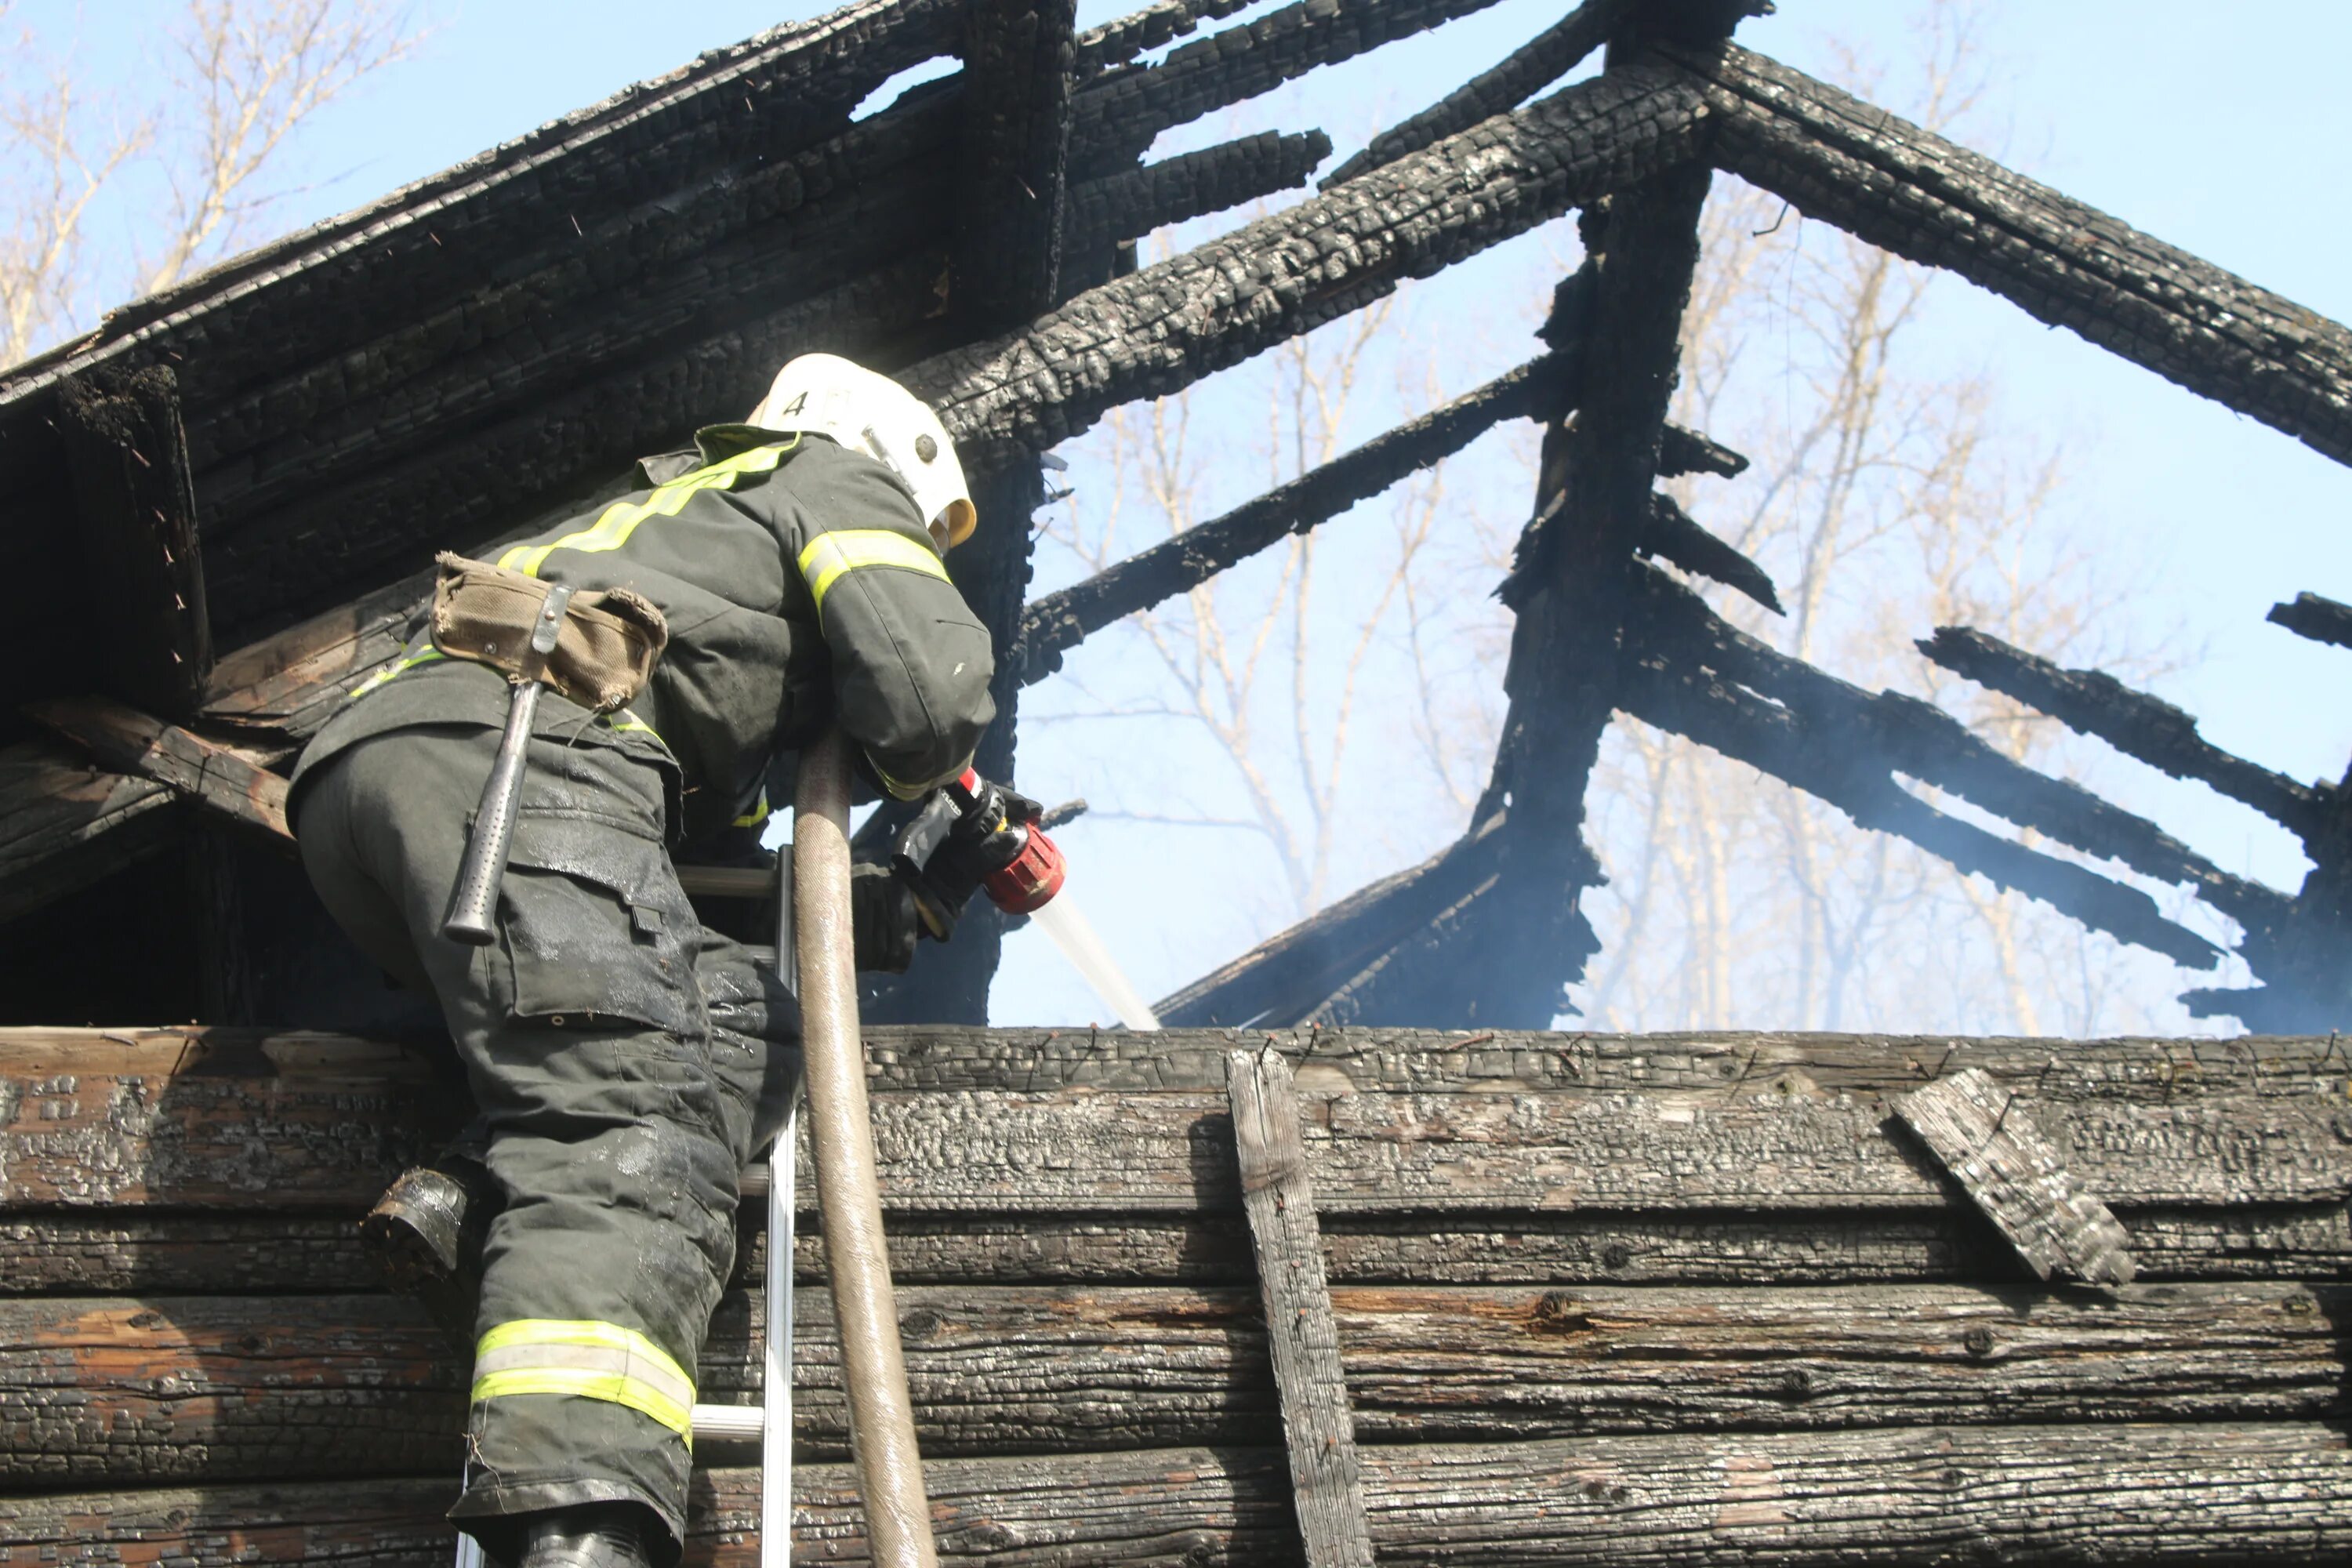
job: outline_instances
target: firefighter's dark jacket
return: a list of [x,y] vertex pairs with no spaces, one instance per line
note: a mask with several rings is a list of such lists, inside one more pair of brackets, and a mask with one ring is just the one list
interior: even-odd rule
[[[772,753],[802,744],[835,714],[892,792],[912,797],[961,771],[992,715],[991,639],[950,583],[909,489],[887,466],[820,437],[721,425],[697,433],[697,450],[644,461],[638,489],[497,554],[500,565],[584,589],[625,586],[650,599],[667,618],[670,640],[647,689],[631,707],[600,718],[557,698],[541,703],[541,731],[641,752],[663,766],[680,794],[679,837],[701,839],[753,810]],[[482,666],[441,656],[421,628],[394,663],[362,685],[307,750],[294,780],[355,741],[392,730],[455,721],[502,725],[508,700],[504,679]]]

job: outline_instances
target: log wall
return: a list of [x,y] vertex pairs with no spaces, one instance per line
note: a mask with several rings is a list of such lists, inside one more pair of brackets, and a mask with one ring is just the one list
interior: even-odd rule
[[[947,1562],[1220,1563],[1296,1562],[1282,1426],[1223,1084],[1229,1051],[1269,1045],[1291,1058],[1371,1539],[1381,1562],[1933,1562],[1961,1538],[2017,1563],[2213,1555],[2310,1562],[2347,1543],[2352,1357],[2352,1058],[2332,1039],[2042,1041],[1739,1035],[1638,1037],[1415,1031],[1120,1032],[875,1029],[867,1047],[912,1391]],[[467,1373],[418,1308],[374,1290],[352,1225],[383,1180],[453,1125],[452,1088],[434,1047],[267,1030],[0,1030],[0,1562],[442,1561]],[[1890,1117],[1887,1099],[1967,1068],[2002,1086],[2129,1233],[2139,1282],[2106,1292],[2044,1288]],[[796,1342],[797,1548],[808,1560],[864,1561],[827,1300],[809,1290]],[[747,1208],[744,1244],[698,1375],[705,1400],[756,1402],[764,1240]],[[754,1479],[711,1447],[689,1562],[748,1564],[756,1544]],[[813,1211],[795,1259],[803,1281],[822,1277]]]

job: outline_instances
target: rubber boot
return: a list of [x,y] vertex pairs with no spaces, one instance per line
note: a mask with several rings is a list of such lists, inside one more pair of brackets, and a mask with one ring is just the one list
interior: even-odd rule
[[417,1298],[457,1350],[471,1352],[475,1312],[479,1295],[481,1245],[496,1205],[495,1189],[486,1170],[464,1155],[445,1155],[434,1164],[412,1168],[395,1180],[361,1223],[362,1241],[391,1289]]
[[639,1505],[623,1503],[590,1505],[532,1516],[525,1526],[516,1568],[654,1568],[654,1558],[646,1542],[651,1518]]

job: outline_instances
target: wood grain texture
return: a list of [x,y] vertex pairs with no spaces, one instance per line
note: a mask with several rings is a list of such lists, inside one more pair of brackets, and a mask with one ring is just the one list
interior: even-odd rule
[[1243,1051],[1230,1057],[1229,1089],[1243,1200],[1256,1260],[1265,1339],[1280,1399],[1283,1432],[1295,1511],[1308,1568],[1370,1568],[1372,1558],[1336,1317],[1324,1270],[1322,1245],[1299,1132],[1299,1109],[1289,1066],[1280,1055]]
[[[1529,1441],[1606,1434],[2133,1421],[2322,1420],[2346,1413],[2347,1293],[2294,1283],[2135,1287],[2114,1295],[1958,1285],[1767,1289],[1742,1283],[1715,1288],[1345,1286],[1329,1290],[1330,1403],[1350,1415],[1353,1444]],[[0,1488],[22,1488],[456,1471],[467,1373],[419,1307],[382,1295],[220,1296],[0,1302]],[[1086,1455],[1191,1444],[1280,1446],[1286,1424],[1257,1287],[904,1287],[898,1312],[919,1437],[929,1458],[1030,1451]],[[796,1332],[795,1447],[804,1461],[845,1458],[849,1440],[837,1341],[824,1291],[809,1291]],[[697,1378],[703,1402],[744,1405],[759,1399],[763,1298],[731,1292],[715,1316]]]
[[[1823,1568],[1990,1560],[2021,1568],[2262,1559],[2317,1563],[2352,1551],[2352,1453],[2334,1426],[2199,1424],[1609,1437],[1523,1445],[1371,1447],[1363,1456],[1373,1541],[1382,1563],[1509,1568],[1542,1562],[1580,1568]],[[1064,1568],[1074,1563],[1182,1568],[1298,1562],[1275,1450],[1186,1448],[1107,1457],[1077,1468],[1065,1456],[939,1461],[927,1469],[942,1561],[1002,1568]],[[351,1568],[440,1568],[454,1542],[438,1514],[454,1495],[453,1480],[440,1478],[0,1498],[6,1568],[166,1562],[195,1568],[254,1562],[331,1562]],[[721,1468],[696,1473],[688,1564],[750,1568],[757,1562],[757,1474]],[[796,1472],[796,1560],[844,1564],[866,1562],[848,1468],[830,1465]]]
[[102,764],[164,784],[214,819],[246,831],[287,854],[293,853],[293,837],[286,817],[288,781],[231,748],[105,698],[50,699],[26,705],[27,716],[88,752]]
[[2039,1279],[2056,1277],[2103,1286],[2128,1285],[2137,1272],[2126,1234],[2102,1201],[2078,1184],[2026,1115],[2012,1116],[2017,1098],[1972,1068],[1892,1100],[1896,1114],[1927,1147],[1959,1187],[2010,1241]]
[[16,918],[162,850],[179,837],[180,826],[172,809],[178,796],[161,782],[95,767],[80,751],[44,739],[0,747],[0,921]]

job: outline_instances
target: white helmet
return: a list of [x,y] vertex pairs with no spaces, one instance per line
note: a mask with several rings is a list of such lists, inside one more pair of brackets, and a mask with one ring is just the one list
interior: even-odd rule
[[933,410],[893,381],[834,354],[814,353],[795,357],[777,374],[771,389],[747,422],[764,430],[817,432],[850,450],[866,453],[891,468],[910,488],[929,526],[950,546],[962,542],[972,532],[977,518],[952,442]]

